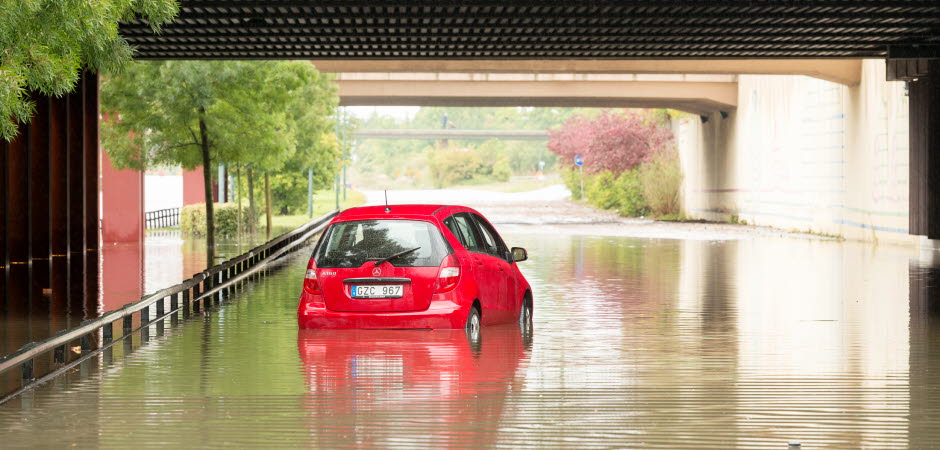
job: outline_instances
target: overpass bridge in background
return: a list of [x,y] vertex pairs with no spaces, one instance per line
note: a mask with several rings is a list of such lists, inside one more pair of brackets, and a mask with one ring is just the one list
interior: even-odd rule
[[494,73],[468,72],[391,72],[379,73],[363,72],[355,73],[343,72],[335,75],[340,97],[340,104],[346,106],[429,106],[484,107],[515,106],[544,107],[664,108],[671,108],[698,114],[733,110],[737,105],[737,87],[735,75],[668,74]]
[[470,130],[448,129],[358,129],[352,135],[359,139],[384,139],[407,140],[432,140],[443,139],[466,140],[487,140],[491,139],[506,140],[537,141],[548,141],[548,134],[546,130]]
[[[711,59],[685,58],[681,59],[543,59],[477,59],[471,60],[427,59],[315,59],[311,61],[321,72],[375,74],[378,80],[386,73],[413,74],[414,79],[427,79],[429,74],[537,74],[540,81],[603,81],[603,77],[592,77],[600,75],[633,75],[619,81],[702,81],[714,75],[802,75],[851,86],[859,83],[861,79],[861,59],[766,59],[760,58],[738,59]],[[464,80],[465,76],[456,75],[454,80]],[[674,75],[689,75],[684,78],[678,78]],[[664,73],[674,76],[663,78]],[[707,77],[695,79],[699,74]],[[643,80],[645,75],[653,76]],[[514,80],[506,77],[503,81]]]

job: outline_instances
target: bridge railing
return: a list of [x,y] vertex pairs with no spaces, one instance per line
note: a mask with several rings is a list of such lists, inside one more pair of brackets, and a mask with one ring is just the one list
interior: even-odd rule
[[180,217],[180,208],[169,208],[158,210],[145,212],[145,229],[170,227],[179,225]]
[[[233,289],[236,283],[260,272],[267,264],[284,255],[303,246],[309,239],[321,232],[338,211],[332,211],[300,227],[225,262],[209,268],[178,284],[158,291],[94,319],[83,321],[78,327],[61,331],[44,340],[27,344],[17,351],[0,359],[0,376],[18,367],[21,372],[21,385],[19,389],[0,399],[0,404],[66,371],[104,349],[108,348],[140,331],[142,343],[149,340],[150,327],[156,323],[158,334],[162,333],[165,319],[169,317],[175,326],[180,311],[184,320],[206,307],[221,301],[223,295]],[[51,370],[38,379],[34,372],[34,363],[37,357],[53,352]],[[71,344],[78,342],[80,347],[80,356],[72,361],[68,361]],[[116,323],[120,324],[121,335],[115,338],[114,327]],[[139,319],[135,328],[135,316]]]

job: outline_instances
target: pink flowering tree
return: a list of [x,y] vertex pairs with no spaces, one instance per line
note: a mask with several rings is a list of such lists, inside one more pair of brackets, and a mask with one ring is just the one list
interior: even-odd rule
[[669,147],[673,140],[673,133],[650,113],[643,111],[628,111],[624,112],[605,110],[593,118],[577,115],[570,118],[558,130],[550,130],[548,148],[559,156],[560,164],[569,167],[574,166],[573,158],[580,153],[584,162],[584,171],[591,174],[607,171],[618,173],[631,170],[661,150]]

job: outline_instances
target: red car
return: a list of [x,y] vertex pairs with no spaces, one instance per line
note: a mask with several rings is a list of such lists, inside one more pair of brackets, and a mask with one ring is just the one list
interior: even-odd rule
[[460,206],[424,205],[394,205],[351,208],[335,217],[321,237],[310,259],[298,308],[299,328],[444,329],[465,328],[471,336],[479,336],[480,326],[517,321],[524,327],[531,323],[533,303],[531,289],[516,263],[528,259],[525,249],[516,247],[509,249],[490,223],[475,210]]

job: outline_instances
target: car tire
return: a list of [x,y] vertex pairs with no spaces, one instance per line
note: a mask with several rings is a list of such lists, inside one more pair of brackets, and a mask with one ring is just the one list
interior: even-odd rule
[[532,303],[531,299],[527,296],[525,296],[522,303],[518,316],[518,320],[519,326],[525,330],[531,328],[532,324]]
[[465,326],[465,330],[467,337],[471,344],[478,343],[481,338],[481,330],[482,326],[480,313],[476,306],[471,308]]

